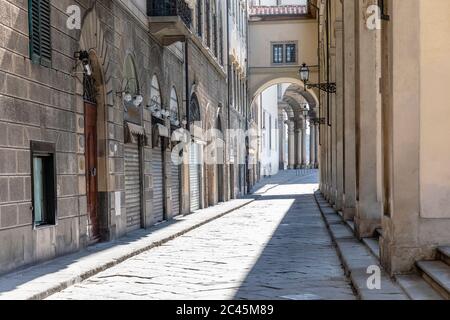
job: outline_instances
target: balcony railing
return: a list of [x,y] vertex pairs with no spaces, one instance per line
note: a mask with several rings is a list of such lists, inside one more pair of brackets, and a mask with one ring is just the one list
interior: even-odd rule
[[190,28],[192,23],[192,11],[184,0],[147,0],[147,15],[150,17],[179,16],[184,23],[185,23],[188,28]]

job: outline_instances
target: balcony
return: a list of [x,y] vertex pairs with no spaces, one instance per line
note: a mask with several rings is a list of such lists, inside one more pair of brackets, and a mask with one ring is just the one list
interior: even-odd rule
[[147,14],[149,18],[149,23],[150,33],[158,39],[162,45],[167,46],[179,41],[184,42],[191,34],[190,30],[192,22],[192,11],[184,0],[147,0]]

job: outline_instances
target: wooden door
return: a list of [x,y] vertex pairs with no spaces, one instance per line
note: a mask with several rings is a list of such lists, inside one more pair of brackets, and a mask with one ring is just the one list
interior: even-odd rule
[[100,239],[98,212],[98,203],[97,162],[97,109],[95,104],[85,102],[85,146],[86,168],[87,205],[89,221],[89,242],[96,242]]

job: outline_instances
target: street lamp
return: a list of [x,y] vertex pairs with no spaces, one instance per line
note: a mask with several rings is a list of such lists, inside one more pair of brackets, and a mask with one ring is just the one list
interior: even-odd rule
[[305,84],[309,81],[310,71],[309,67],[305,64],[307,63],[303,63],[299,71],[301,81]]
[[309,109],[305,107],[306,108],[302,109],[302,113],[305,118],[307,118],[307,117],[309,114]]
[[300,78],[301,80],[304,84],[305,91],[308,89],[316,88],[322,91],[329,93],[336,93],[336,83],[332,83],[328,82],[324,83],[314,84],[309,83],[310,73],[310,68],[305,64],[307,63],[303,63],[300,68],[299,71]]

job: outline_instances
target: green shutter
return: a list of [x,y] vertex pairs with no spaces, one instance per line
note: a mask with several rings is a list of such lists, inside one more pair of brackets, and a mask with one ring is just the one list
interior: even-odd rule
[[29,20],[30,42],[30,57],[33,62],[50,68],[52,55],[51,52],[51,27],[50,20],[51,13],[50,4],[50,0],[29,0]]

